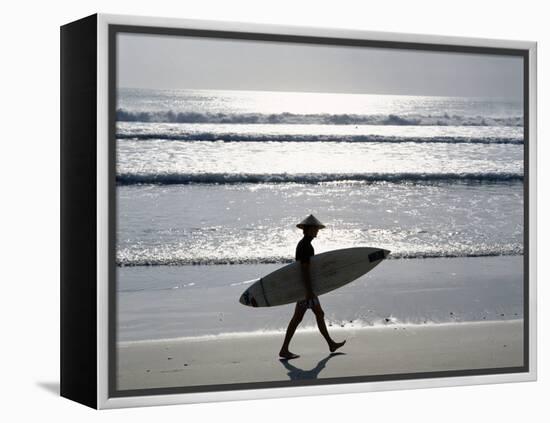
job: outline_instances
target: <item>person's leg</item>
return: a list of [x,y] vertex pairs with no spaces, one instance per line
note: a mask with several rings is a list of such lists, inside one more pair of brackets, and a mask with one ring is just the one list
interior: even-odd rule
[[330,351],[333,352],[345,344],[346,341],[340,342],[335,342],[330,336],[328,332],[324,318],[324,312],[319,302],[316,302],[312,307],[312,311],[314,312],[319,330],[327,342]]
[[290,321],[288,326],[283,344],[279,353],[280,356],[284,358],[297,358],[298,356],[294,354],[289,351],[289,345],[292,338],[299,324],[302,320],[304,315],[307,308],[303,306],[299,306],[297,302],[295,309],[294,314]]

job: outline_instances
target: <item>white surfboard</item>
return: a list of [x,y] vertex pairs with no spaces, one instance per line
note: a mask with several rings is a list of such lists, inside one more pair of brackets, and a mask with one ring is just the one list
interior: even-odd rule
[[[387,257],[390,251],[376,248],[360,247],[335,250],[315,255],[311,259],[310,268],[313,292],[318,296],[336,289],[353,281],[371,270]],[[244,305],[255,307],[267,307],[287,304],[304,299],[306,294],[301,272],[301,262],[295,262],[279,269],[256,281],[241,295],[239,302]]]

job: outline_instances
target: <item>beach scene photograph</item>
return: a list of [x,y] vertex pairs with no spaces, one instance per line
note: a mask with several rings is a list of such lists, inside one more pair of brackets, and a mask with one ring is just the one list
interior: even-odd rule
[[158,389],[210,390],[309,385],[406,378],[500,373],[524,366],[524,248],[525,242],[523,57],[510,54],[453,52],[447,51],[120,32],[116,35],[115,190],[115,311],[116,391],[154,392]]

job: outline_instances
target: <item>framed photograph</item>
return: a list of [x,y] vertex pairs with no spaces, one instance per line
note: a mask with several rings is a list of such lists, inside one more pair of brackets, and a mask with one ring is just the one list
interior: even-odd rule
[[95,408],[106,408],[536,380],[536,42],[530,42],[109,15],[97,14],[61,27],[61,395]]

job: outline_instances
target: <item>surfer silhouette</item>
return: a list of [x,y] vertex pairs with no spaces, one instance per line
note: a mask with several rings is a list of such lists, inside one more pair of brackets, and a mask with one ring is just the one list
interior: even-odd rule
[[283,344],[279,353],[279,356],[284,359],[290,359],[297,358],[300,356],[289,351],[289,345],[292,338],[307,309],[311,309],[315,315],[318,328],[320,332],[327,342],[331,353],[344,345],[346,341],[339,342],[335,342],[330,336],[324,320],[324,312],[318,298],[313,292],[311,280],[311,264],[310,259],[314,254],[314,249],[310,242],[317,236],[319,230],[326,227],[319,220],[312,215],[310,215],[296,226],[303,230],[304,237],[299,242],[296,248],[296,261],[301,261],[301,268],[302,280],[305,290],[305,299],[301,300],[296,303],[294,314],[289,322]]

